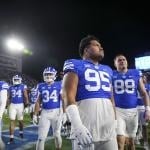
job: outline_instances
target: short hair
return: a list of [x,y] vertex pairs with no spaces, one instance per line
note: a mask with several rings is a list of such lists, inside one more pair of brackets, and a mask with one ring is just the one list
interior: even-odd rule
[[87,36],[82,39],[81,40],[79,46],[79,53],[82,58],[84,51],[84,50],[90,43],[92,40],[95,40],[99,42],[99,39],[92,35],[89,35]]
[[123,56],[126,58],[126,56],[125,55],[120,53],[121,54],[117,54],[114,58],[114,61],[118,58],[116,57]]

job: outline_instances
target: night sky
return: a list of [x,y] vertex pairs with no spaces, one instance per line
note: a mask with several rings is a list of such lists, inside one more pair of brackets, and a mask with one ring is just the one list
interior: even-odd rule
[[113,63],[113,59],[116,54],[121,53],[126,55],[129,61],[130,67],[134,67],[134,58],[150,51],[150,16],[149,5],[144,3],[130,3],[126,1],[121,3],[113,2],[114,3],[102,2],[100,0],[99,4],[93,1],[87,2],[74,2],[66,3],[61,1],[59,2],[43,2],[45,1],[37,2],[35,1],[29,2],[21,0],[16,1],[12,0],[9,1],[5,0],[4,2],[0,1],[0,45],[1,49],[4,49],[2,42],[4,38],[10,35],[15,35],[21,38],[24,42],[27,48],[33,52],[33,56],[23,56],[23,73],[40,80],[42,76],[43,69],[47,66],[54,66],[58,71],[62,71],[63,64],[66,59],[79,58],[78,50],[78,46],[81,39],[88,34],[98,36],[105,51],[105,56],[103,63],[110,65],[114,70]]

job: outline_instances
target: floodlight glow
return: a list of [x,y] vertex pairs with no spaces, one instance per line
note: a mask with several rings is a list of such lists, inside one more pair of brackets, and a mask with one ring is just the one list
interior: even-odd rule
[[19,40],[15,39],[9,39],[6,43],[6,44],[10,50],[17,51],[23,51],[24,47],[24,46]]

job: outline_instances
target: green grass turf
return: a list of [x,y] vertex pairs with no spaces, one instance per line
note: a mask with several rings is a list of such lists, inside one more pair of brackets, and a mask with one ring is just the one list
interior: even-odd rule
[[[63,139],[62,150],[71,150],[71,141],[64,138]],[[54,141],[53,139],[48,141],[45,143],[45,150],[55,150]],[[9,125],[10,121],[8,117],[8,115],[4,114],[3,119],[3,130],[9,129]],[[24,126],[26,126],[30,125],[30,123],[31,119],[29,114],[25,114],[24,117]],[[144,150],[141,145],[136,145],[136,150]],[[150,125],[149,123],[148,130],[149,140],[150,142]],[[29,150],[33,150],[35,149],[35,145],[33,145],[32,148],[28,149]],[[15,125],[18,126],[18,122],[16,121],[17,124]]]
[[[4,114],[3,117],[3,130],[9,129],[10,120],[8,116],[8,114]],[[24,117],[24,127],[29,126],[27,125],[31,125],[30,124],[31,119],[29,114],[25,114]],[[18,127],[18,122],[16,119],[16,127]]]
[[[62,138],[62,150],[71,150],[71,141],[64,138]],[[48,140],[45,144],[45,149],[43,150],[57,150],[55,148],[54,139],[50,140]],[[36,147],[34,144],[33,147],[27,150],[35,150],[36,148]]]

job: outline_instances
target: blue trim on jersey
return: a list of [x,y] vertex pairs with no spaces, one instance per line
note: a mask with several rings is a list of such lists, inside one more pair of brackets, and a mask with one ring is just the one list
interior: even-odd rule
[[61,86],[61,82],[54,82],[53,84],[49,85],[46,83],[40,83],[38,86],[38,91],[39,91],[42,103],[42,108],[45,109],[53,109],[60,108],[60,94]]
[[9,85],[4,81],[0,81],[0,91],[3,90],[8,90],[9,89]]
[[28,89],[27,88],[27,86],[23,84],[18,84],[20,85],[15,85],[11,86],[9,90],[11,99],[11,103],[17,104],[24,103],[24,90]]
[[66,61],[65,60],[64,68],[64,70],[63,68],[65,74],[68,72],[72,72],[76,73],[79,79],[78,81],[79,81],[78,85],[77,90],[76,100],[78,101],[86,99],[97,98],[106,98],[110,99],[112,96],[111,88],[112,76],[112,72],[111,68],[105,65],[100,65],[102,64],[96,65],[91,62],[92,61],[85,60],[81,60],[71,59]]
[[113,82],[114,98],[116,106],[116,107],[128,109],[129,108],[136,108],[137,106],[137,92],[138,88],[139,80],[141,76],[141,74],[138,70],[134,69],[128,69],[127,73],[120,73],[117,71],[113,71]]

